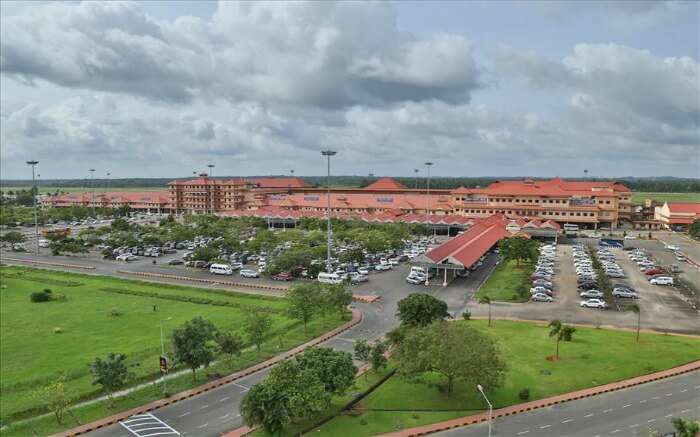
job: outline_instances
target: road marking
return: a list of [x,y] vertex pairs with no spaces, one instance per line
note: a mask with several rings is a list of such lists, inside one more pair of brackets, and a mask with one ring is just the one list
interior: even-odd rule
[[593,416],[595,414],[591,413],[586,415],[585,414],[584,418],[588,418]]
[[234,382],[235,383],[231,383],[234,385],[238,387],[243,389],[243,392],[250,390],[250,388]]
[[656,419],[650,419],[646,422],[648,423],[652,423],[656,421]]
[[700,389],[700,385],[696,386],[693,388],[697,389]]
[[669,393],[665,394],[666,397],[668,397],[672,396],[672,393]]
[[210,405],[207,404],[203,405],[201,408],[200,406],[200,410],[203,409],[209,408],[207,407]]
[[608,413],[613,411],[613,409],[607,409],[602,412],[604,413]]
[[666,415],[663,417],[668,418],[672,417],[672,414],[670,414]]
[[224,397],[219,400],[219,402],[223,402],[231,398],[227,396],[228,397]]
[[527,429],[526,431],[522,431],[517,433],[517,435],[521,435],[525,434],[529,432]]
[[630,425],[629,428],[634,428],[639,426],[639,424],[632,424],[634,425]]
[[681,413],[682,414],[684,414],[690,411],[689,409],[684,409],[686,410],[682,410]]
[[660,397],[658,396],[656,396],[651,399],[656,400],[660,399]]
[[625,404],[627,405],[623,405],[622,408],[626,408],[631,406],[631,404]]
[[680,393],[684,393],[688,391],[687,389],[682,389],[684,390],[680,390]]
[[551,425],[543,425],[545,426],[540,426],[540,429],[545,429],[551,427]]
[[180,417],[184,417],[192,413],[190,412],[192,411],[188,411],[180,415],[178,416]]
[[642,404],[640,403],[645,403],[648,401],[646,400],[640,400],[639,403]]
[[573,421],[575,419],[567,419],[561,422],[563,424],[568,423]]
[[615,434],[621,431],[618,429],[611,431],[610,434]]
[[208,423],[206,423],[204,424],[196,427],[199,429],[200,429],[204,428],[208,426]]
[[228,415],[229,417],[231,413],[228,413],[224,415],[219,417],[220,419],[224,419],[228,417]]

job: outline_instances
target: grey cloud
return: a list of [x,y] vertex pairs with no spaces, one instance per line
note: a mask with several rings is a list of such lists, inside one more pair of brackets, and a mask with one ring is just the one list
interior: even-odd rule
[[86,3],[77,5],[53,4],[3,18],[0,68],[4,74],[25,81],[46,80],[62,86],[129,94],[172,102],[186,102],[198,97],[211,100],[223,97],[233,102],[248,100],[291,103],[328,108],[341,108],[359,104],[381,105],[410,100],[418,101],[434,99],[458,102],[468,101],[472,91],[483,86],[482,72],[474,60],[472,46],[461,36],[440,34],[416,37],[397,30],[395,12],[388,4],[349,2],[222,2],[211,21],[186,16],[171,22],[159,22],[148,16],[136,4],[117,2]]

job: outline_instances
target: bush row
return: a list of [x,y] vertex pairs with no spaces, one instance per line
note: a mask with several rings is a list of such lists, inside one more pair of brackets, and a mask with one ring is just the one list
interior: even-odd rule
[[258,311],[277,314],[283,311],[267,307],[255,307],[234,302],[214,300],[214,299],[200,297],[163,294],[155,292],[140,291],[108,287],[104,288],[99,288],[100,291],[129,295],[177,301],[197,304],[221,306],[236,308],[246,311]]
[[17,273],[3,274],[4,277],[8,278],[24,280],[40,283],[48,285],[70,287],[75,287],[80,286],[85,284],[73,281],[67,281],[56,279],[43,277],[24,273],[25,272],[19,272]]

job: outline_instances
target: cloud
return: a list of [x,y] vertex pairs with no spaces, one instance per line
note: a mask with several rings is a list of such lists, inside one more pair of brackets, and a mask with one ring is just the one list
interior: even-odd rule
[[443,100],[457,102],[469,101],[472,92],[483,86],[481,68],[474,62],[472,45],[459,35],[435,34],[418,37],[399,31],[396,26],[396,11],[388,4],[352,2],[325,3],[303,2],[221,2],[211,21],[185,16],[172,21],[158,21],[144,13],[137,4],[120,2],[85,2],[77,5],[52,4],[21,11],[14,15],[3,17],[0,68],[5,75],[27,83],[44,80],[66,87],[121,93],[170,102],[190,102],[194,100],[225,98],[232,102],[244,100],[290,103],[329,108],[341,108],[359,104],[378,106],[404,101]]

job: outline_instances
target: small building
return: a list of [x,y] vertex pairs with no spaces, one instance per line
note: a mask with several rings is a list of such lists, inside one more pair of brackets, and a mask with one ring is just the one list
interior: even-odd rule
[[700,219],[700,202],[667,202],[662,206],[655,208],[655,220],[659,222],[664,228],[681,231],[686,231],[693,222]]

